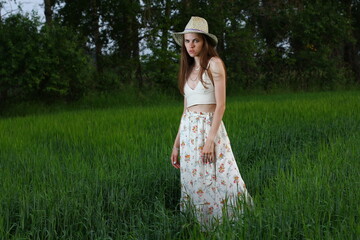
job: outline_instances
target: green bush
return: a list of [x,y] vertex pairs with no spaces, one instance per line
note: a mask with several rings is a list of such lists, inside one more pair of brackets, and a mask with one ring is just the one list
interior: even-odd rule
[[179,56],[179,52],[173,52],[165,50],[157,49],[153,49],[153,55],[147,55],[143,56],[143,71],[144,75],[145,83],[150,83],[157,87],[160,87],[166,90],[174,91],[171,90],[177,90],[178,75],[178,71],[179,65],[175,62]]
[[39,66],[41,66],[41,60],[39,44],[41,37],[37,29],[39,26],[39,22],[35,20],[31,20],[21,15],[14,15],[5,19],[5,21],[0,23],[0,99],[3,100],[10,98],[26,99],[36,92],[38,86],[41,80],[41,73],[39,70]]
[[42,78],[38,90],[39,96],[47,98],[56,97],[64,97],[71,100],[76,99],[82,96],[84,92],[88,89],[91,83],[91,79],[93,68],[90,63],[89,58],[85,53],[81,46],[79,39],[73,31],[63,26],[51,25],[53,26],[43,28],[41,32],[41,37],[42,73]]
[[81,42],[77,35],[68,28],[55,25],[42,27],[37,18],[30,18],[19,14],[10,16],[0,23],[0,100],[20,101],[39,98],[49,100],[56,98],[73,99],[79,98],[85,91],[91,80],[91,76],[92,68],[88,57],[85,53],[81,46]]
[[299,72],[299,78],[292,85],[305,90],[311,87],[317,87],[324,90],[331,89],[348,81],[349,69],[345,68],[342,52],[343,43],[347,40],[352,40],[350,34],[351,22],[339,5],[332,2],[325,3],[315,1],[313,2],[308,2],[302,10],[295,11],[290,18],[291,26],[290,37],[290,41],[292,48],[292,54],[290,54],[291,62],[290,67]]

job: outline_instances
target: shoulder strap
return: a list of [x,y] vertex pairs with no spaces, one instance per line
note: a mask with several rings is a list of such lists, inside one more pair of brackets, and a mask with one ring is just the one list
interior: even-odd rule
[[213,86],[214,86],[214,83],[211,71],[209,68],[211,60],[214,59],[212,58],[214,57],[210,58],[206,69],[206,73],[208,76]]
[[208,64],[206,69],[209,69],[210,63],[213,58],[213,57],[209,59]]

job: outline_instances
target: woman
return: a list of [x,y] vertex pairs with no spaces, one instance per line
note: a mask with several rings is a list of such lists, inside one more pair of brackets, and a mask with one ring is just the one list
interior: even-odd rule
[[230,144],[222,119],[225,110],[226,90],[226,75],[225,68],[215,49],[218,40],[215,35],[208,33],[207,21],[199,17],[192,17],[183,32],[173,33],[174,40],[181,46],[181,61],[179,75],[179,88],[184,97],[184,111],[171,155],[171,162],[174,167],[180,169],[181,179],[181,196],[180,207],[183,212],[191,206],[195,207],[195,215],[203,227],[212,226],[215,220],[221,222],[224,213],[230,217],[234,216],[235,208],[240,202],[245,201],[252,205],[252,201],[240,174],[231,149]]

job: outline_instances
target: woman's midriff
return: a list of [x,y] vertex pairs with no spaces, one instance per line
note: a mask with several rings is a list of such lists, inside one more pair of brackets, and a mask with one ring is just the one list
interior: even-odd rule
[[216,104],[197,104],[199,105],[194,105],[190,107],[186,108],[190,111],[199,112],[214,112],[216,107]]

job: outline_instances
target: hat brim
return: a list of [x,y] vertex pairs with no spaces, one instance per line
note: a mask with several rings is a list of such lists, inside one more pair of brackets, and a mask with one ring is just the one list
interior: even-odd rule
[[172,36],[177,44],[180,46],[182,46],[183,40],[183,35],[187,33],[196,33],[203,34],[209,37],[209,41],[210,40],[212,45],[215,46],[217,45],[218,41],[217,37],[214,35],[209,33],[201,32],[203,31],[192,30],[194,31],[190,31],[176,32],[172,33]]

